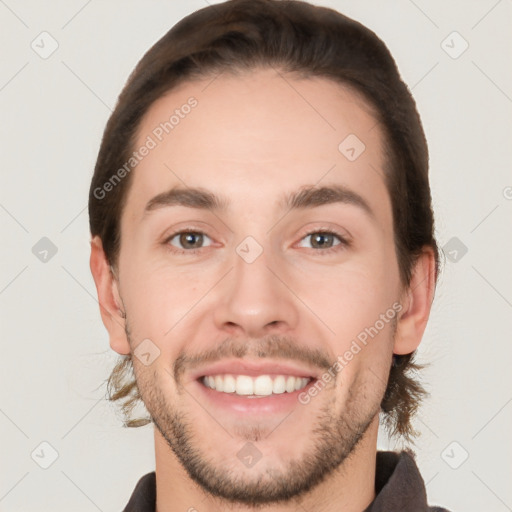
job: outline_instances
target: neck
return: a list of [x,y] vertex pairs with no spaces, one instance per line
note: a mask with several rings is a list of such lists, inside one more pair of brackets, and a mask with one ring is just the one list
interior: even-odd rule
[[[273,504],[258,507],[258,512],[290,512],[303,509],[312,512],[332,512],[342,510],[346,512],[361,512],[375,499],[375,480],[378,422],[378,414],[372,424],[349,457],[320,484],[303,496],[285,503]],[[206,492],[190,478],[156,427],[155,428],[156,485],[157,489],[156,512],[172,512],[178,510],[197,512],[253,512],[256,507],[229,503]]]

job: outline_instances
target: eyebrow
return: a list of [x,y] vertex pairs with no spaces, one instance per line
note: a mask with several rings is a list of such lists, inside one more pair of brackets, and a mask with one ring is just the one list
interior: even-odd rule
[[[297,191],[283,195],[278,204],[282,209],[291,210],[312,208],[335,203],[349,204],[359,208],[370,217],[374,219],[375,215],[367,201],[360,194],[341,185],[336,184],[320,187],[311,186],[302,188]],[[144,209],[144,216],[151,212],[165,207],[180,206],[216,212],[225,211],[230,203],[227,197],[217,195],[201,187],[192,187],[182,188],[178,186],[155,196],[149,200]]]

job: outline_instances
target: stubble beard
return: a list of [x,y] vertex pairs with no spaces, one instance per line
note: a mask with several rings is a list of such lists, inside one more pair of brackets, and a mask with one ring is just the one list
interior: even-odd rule
[[[179,410],[172,404],[173,399],[165,394],[160,386],[157,372],[148,368],[144,370],[142,365],[134,365],[134,372],[141,398],[154,424],[189,476],[194,481],[208,494],[230,503],[258,508],[263,506],[298,500],[320,484],[341,467],[350,455],[354,452],[380,410],[380,405],[385,392],[385,383],[378,379],[378,384],[369,377],[371,370],[358,372],[347,393],[346,402],[336,416],[336,396],[331,396],[321,409],[309,433],[305,434],[310,441],[310,448],[305,450],[295,458],[284,463],[285,470],[267,469],[251,479],[242,479],[239,471],[230,473],[226,468],[214,463],[217,454],[207,453],[200,448],[201,432],[194,432],[194,426],[202,423],[188,416],[186,411]],[[243,441],[256,442],[273,434],[265,425],[235,427],[232,436]],[[128,320],[126,317],[125,330],[130,346],[134,347]],[[277,428],[286,428],[285,424],[293,419],[293,413]],[[178,395],[184,395],[183,386],[177,381]],[[336,385],[333,389],[319,393],[336,393]],[[233,452],[233,462],[239,462],[236,456]],[[397,328],[393,325],[392,338]]]
[[[338,414],[334,416],[335,397],[328,401],[321,409],[307,437],[310,446],[292,460],[286,461],[282,471],[270,470],[258,472],[257,465],[251,469],[256,475],[250,479],[241,477],[242,471],[228,471],[226,467],[215,463],[216,454],[201,449],[201,433],[197,429],[203,422],[192,420],[187,413],[176,408],[158,385],[156,373],[148,372],[136,378],[142,398],[154,424],[192,480],[196,482],[206,493],[231,503],[257,508],[266,505],[281,503],[299,499],[333,474],[354,451],[380,410],[381,397],[370,392],[358,374],[349,391],[347,403]],[[266,427],[256,425],[252,427],[239,427],[231,434],[242,441],[255,442],[267,436]],[[293,420],[293,413],[277,428],[286,428],[286,423]],[[240,463],[233,452],[233,463]],[[365,403],[361,397],[367,397]]]

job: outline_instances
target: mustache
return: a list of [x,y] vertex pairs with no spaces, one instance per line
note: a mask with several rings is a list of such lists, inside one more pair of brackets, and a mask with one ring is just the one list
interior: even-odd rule
[[190,356],[181,350],[173,365],[174,381],[179,382],[185,372],[193,370],[200,366],[227,358],[242,358],[247,355],[263,359],[268,358],[285,359],[308,364],[323,370],[328,370],[332,364],[327,354],[318,349],[310,348],[299,344],[296,340],[290,337],[274,335],[270,335],[262,339],[238,340],[231,338],[224,339],[217,347]]

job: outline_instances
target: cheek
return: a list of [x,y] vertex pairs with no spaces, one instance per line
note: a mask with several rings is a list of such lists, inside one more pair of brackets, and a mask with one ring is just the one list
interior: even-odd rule
[[384,268],[380,269],[378,264],[346,268],[341,267],[337,270],[331,268],[329,273],[314,276],[309,273],[307,282],[303,277],[299,278],[301,295],[312,309],[321,318],[338,334],[343,332],[355,335],[354,328],[360,329],[373,324],[379,319],[380,315],[393,306],[399,295],[398,277],[393,275],[395,271],[387,272]]
[[306,286],[304,281],[301,290],[301,296],[326,327],[325,331],[330,342],[329,351],[334,360],[338,360],[349,374],[353,375],[363,366],[377,366],[379,374],[386,371],[387,360],[392,349],[394,324],[401,305],[397,302],[399,295],[399,284],[397,270],[393,264],[387,265],[383,261],[375,260],[339,268],[324,275],[318,275]]
[[206,293],[211,281],[206,270],[199,271],[193,275],[181,272],[177,268],[171,269],[168,264],[154,263],[149,263],[149,259],[132,253],[124,268],[122,295],[129,316],[132,341],[138,343],[140,339],[149,338],[157,344],[162,351],[169,351],[173,345],[168,343],[174,332],[181,331],[191,317],[190,314],[198,300]]

